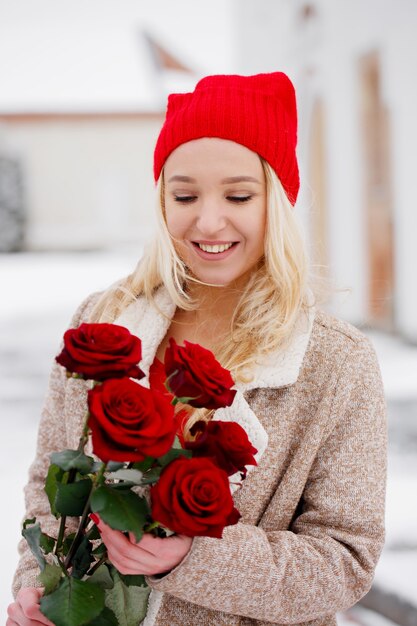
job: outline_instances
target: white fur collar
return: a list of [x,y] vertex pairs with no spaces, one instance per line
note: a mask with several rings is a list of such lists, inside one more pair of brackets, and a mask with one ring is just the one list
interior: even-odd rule
[[[168,329],[176,307],[165,288],[160,286],[155,295],[155,300],[159,308],[164,312],[168,319],[161,315],[142,295],[126,308],[114,322],[126,327],[142,340],[142,355],[141,368],[147,376],[157,350]],[[254,379],[248,383],[237,383],[236,388],[243,392],[256,388],[276,388],[296,383],[310,336],[315,315],[315,309],[310,307],[308,315],[301,314],[288,347],[271,354],[267,361],[259,365],[255,373]]]

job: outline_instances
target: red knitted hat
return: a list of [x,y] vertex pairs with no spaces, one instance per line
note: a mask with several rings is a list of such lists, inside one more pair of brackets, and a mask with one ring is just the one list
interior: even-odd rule
[[289,78],[282,71],[249,76],[231,75],[218,75],[208,76],[200,80],[192,93],[169,94],[166,117],[157,141],[154,154],[154,177],[157,182],[163,166],[170,153],[181,144],[194,139],[205,137],[216,137],[230,140],[243,145],[257,153],[267,161],[275,171],[283,186],[291,203],[295,203],[299,188],[299,174],[296,154],[297,132],[297,116],[295,90]]

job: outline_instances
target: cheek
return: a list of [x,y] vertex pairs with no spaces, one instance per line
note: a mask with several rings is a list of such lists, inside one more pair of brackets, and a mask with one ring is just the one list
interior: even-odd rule
[[256,219],[248,220],[247,225],[246,232],[248,233],[248,237],[251,242],[253,247],[259,251],[264,249],[264,245],[266,230],[266,216],[262,212]]
[[165,219],[168,231],[171,236],[181,238],[188,228],[189,222],[185,213],[178,212],[178,210],[174,210],[167,207],[166,212],[166,219]]

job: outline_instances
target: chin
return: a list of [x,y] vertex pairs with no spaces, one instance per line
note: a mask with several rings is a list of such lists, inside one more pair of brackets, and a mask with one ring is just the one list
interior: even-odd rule
[[225,287],[233,285],[240,277],[242,275],[234,276],[215,275],[209,276],[209,275],[196,272],[193,272],[193,275],[201,281],[219,287]]

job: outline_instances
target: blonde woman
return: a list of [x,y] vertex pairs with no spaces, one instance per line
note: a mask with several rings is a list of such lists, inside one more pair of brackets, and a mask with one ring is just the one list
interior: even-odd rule
[[[180,535],[163,538],[146,535],[137,544],[100,521],[99,526],[111,561],[124,574],[145,574],[152,589],[144,626],[303,624],[328,626],[336,624],[335,613],[354,605],[369,589],[384,540],[384,510],[386,455],[385,402],[378,363],[371,343],[357,328],[322,311],[315,300],[305,250],[294,210],[299,184],[296,154],[297,120],[294,88],[287,75],[279,72],[250,76],[224,75],[204,77],[190,94],[170,94],[165,122],[155,149],[155,179],[158,185],[158,234],[133,273],[103,294],[93,294],[78,310],[71,325],[86,321],[111,321],[126,326],[143,340],[142,368],[146,374],[155,357],[162,359],[169,337],[196,342],[212,350],[222,365],[231,370],[238,390],[232,406],[222,410],[221,418],[240,422],[257,450],[257,466],[250,467],[242,488],[233,495],[242,520],[226,528],[221,539]],[[28,516],[36,515],[48,533],[55,527],[42,489],[50,452],[76,444],[84,411],[86,391],[82,381],[66,380],[64,369],[55,363],[40,429],[38,449],[26,491]],[[25,544],[14,582],[15,601],[9,608],[8,625],[49,624],[39,611],[40,590],[36,588],[36,566]],[[198,419],[218,419],[219,415],[195,410],[186,427]]]

